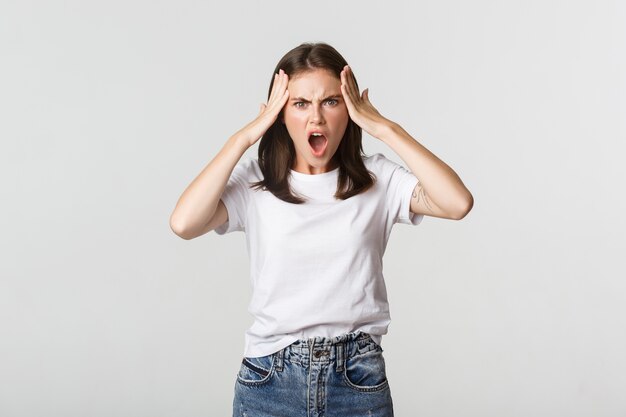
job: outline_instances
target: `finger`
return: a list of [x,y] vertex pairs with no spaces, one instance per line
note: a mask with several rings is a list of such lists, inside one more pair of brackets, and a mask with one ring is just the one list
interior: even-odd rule
[[289,96],[289,91],[285,90],[283,94],[280,98],[278,98],[269,105],[268,104],[270,114],[274,116],[278,115],[283,108],[284,108]]
[[279,91],[281,98],[288,86],[288,76],[282,69],[280,70],[282,74],[279,76],[280,80],[280,89]]
[[349,72],[350,76],[349,78],[350,80],[350,84],[352,88],[354,96],[356,97],[356,101],[358,102],[362,100],[362,95],[360,94],[359,89],[354,78],[353,74],[350,68]]
[[347,65],[346,64],[345,71],[345,75],[347,87],[350,94],[353,99],[353,100],[358,97],[360,98],[357,88],[356,88],[352,74],[351,68]]
[[284,106],[287,101],[289,97],[289,90],[285,89],[285,90],[283,94],[282,98],[280,102],[281,104],[281,109]]
[[282,93],[282,95],[278,97],[270,103],[268,103],[268,105],[269,109],[273,112],[277,112],[284,107],[285,104],[288,99],[289,93],[289,91],[285,89]]
[[352,76],[350,67],[346,65],[344,68],[344,76],[346,88],[352,102],[356,104],[360,98],[360,96],[356,87],[354,80]]
[[349,86],[347,75],[347,69],[344,69],[341,73],[341,90],[349,110],[350,112],[354,107],[354,98],[351,93]]
[[341,90],[345,100],[351,102],[352,100],[348,86],[347,71],[346,67],[344,67],[340,74],[341,82]]
[[281,69],[280,69],[278,74],[276,74],[275,85],[276,88],[273,93],[272,98],[272,103],[276,101],[282,101],[283,96],[285,90],[287,86],[288,78],[287,74]]
[[347,108],[348,108],[348,111],[351,115],[354,111],[354,104],[352,98],[351,98],[346,85],[342,83],[340,88]]
[[278,73],[275,73],[274,76],[272,84],[272,86],[269,98],[268,99],[268,103],[272,101],[276,95],[276,92],[278,88],[277,83],[278,77]]

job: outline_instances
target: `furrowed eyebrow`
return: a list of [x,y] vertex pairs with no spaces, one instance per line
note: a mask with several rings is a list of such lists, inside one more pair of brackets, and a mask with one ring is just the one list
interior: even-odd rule
[[[342,96],[338,94],[334,94],[336,95],[329,96],[321,100],[324,101],[330,99],[340,99]],[[297,98],[293,98],[289,101],[300,101],[310,103],[310,101],[302,97],[295,97]]]

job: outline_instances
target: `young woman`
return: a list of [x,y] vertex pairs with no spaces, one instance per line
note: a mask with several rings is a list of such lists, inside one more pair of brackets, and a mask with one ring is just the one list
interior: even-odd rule
[[[393,416],[393,405],[381,345],[382,335],[386,334],[390,318],[381,260],[394,223],[418,225],[425,215],[459,220],[473,208],[473,197],[453,170],[393,122],[382,116],[370,102],[367,88],[361,95],[355,78],[345,59],[330,45],[323,43],[304,43],[288,52],[278,63],[270,84],[267,104],[262,104],[258,117],[236,133],[181,195],[169,222],[174,233],[188,240],[213,230],[220,235],[238,230],[246,233],[253,293],[249,309],[255,323],[246,331],[244,356],[236,378],[232,416]],[[410,171],[379,153],[367,157],[362,150],[362,129],[386,144],[407,163]],[[259,140],[258,159],[242,158],[245,151]]]

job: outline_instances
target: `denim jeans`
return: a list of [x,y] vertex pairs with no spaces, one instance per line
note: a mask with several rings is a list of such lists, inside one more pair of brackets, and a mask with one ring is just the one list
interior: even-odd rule
[[393,407],[390,389],[386,374],[382,347],[374,342],[368,333],[358,331],[330,338],[320,336],[308,339],[300,339],[283,349],[263,357],[244,357],[236,378],[233,405],[233,417],[347,417],[356,416],[393,417]]

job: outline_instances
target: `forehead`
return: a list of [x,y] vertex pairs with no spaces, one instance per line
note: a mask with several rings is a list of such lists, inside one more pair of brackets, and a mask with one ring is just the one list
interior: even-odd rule
[[340,89],[341,81],[330,70],[322,69],[316,69],[298,74],[289,80],[288,88],[290,92],[290,96],[304,96],[309,95],[313,96],[331,94],[340,94]]

